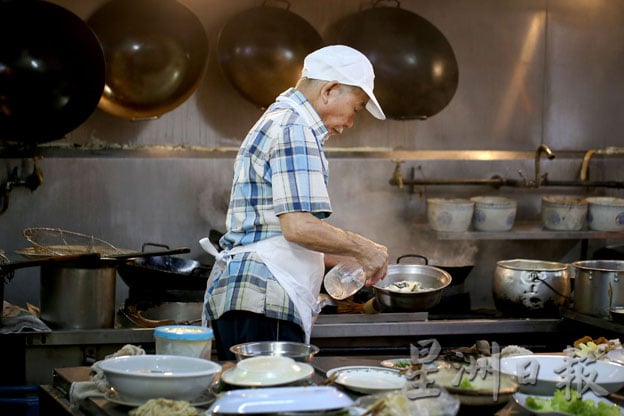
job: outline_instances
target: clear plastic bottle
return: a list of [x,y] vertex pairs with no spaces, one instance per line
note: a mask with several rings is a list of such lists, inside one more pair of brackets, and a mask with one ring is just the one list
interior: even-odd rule
[[365,275],[363,270],[359,263],[351,262],[349,263],[340,263],[333,267],[324,277],[324,287],[328,294],[334,299],[339,300],[343,300],[359,291],[364,286],[365,280]]

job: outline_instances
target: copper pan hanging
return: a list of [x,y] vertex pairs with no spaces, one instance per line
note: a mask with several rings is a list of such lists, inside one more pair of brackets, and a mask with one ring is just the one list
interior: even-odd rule
[[106,83],[98,108],[117,117],[129,119],[147,119],[156,118],[176,108],[189,98],[197,88],[203,76],[208,56],[208,43],[203,26],[195,14],[184,5],[175,0],[111,0],[97,10],[87,21],[100,40],[106,58]]

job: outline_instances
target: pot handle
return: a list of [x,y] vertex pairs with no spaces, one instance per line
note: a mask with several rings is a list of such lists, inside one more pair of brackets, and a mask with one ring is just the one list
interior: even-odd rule
[[557,290],[544,279],[541,278],[539,272],[535,272],[530,274],[530,278],[534,281],[539,281],[542,283],[552,291],[559,296],[563,298],[568,300],[572,298],[561,293]]
[[428,265],[428,258],[424,256],[416,254],[406,254],[397,258],[396,262],[398,265],[402,259],[410,257],[415,258],[419,258],[423,260],[425,265]]

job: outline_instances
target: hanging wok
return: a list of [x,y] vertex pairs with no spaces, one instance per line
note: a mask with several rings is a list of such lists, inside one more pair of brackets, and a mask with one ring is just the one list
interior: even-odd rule
[[82,124],[94,112],[103,90],[105,65],[103,51],[97,38],[85,22],[71,12],[55,4],[36,0],[0,0],[0,90],[0,140],[13,144],[30,145],[59,139]]
[[322,46],[322,38],[314,28],[304,19],[286,9],[262,5],[245,11],[233,17],[220,31],[217,47],[218,61],[226,77],[244,98],[263,108],[271,104],[280,93],[295,85],[300,76],[305,56]]
[[115,116],[128,119],[147,119],[156,118],[174,109],[191,96],[198,86],[205,68],[208,52],[208,42],[202,24],[192,11],[175,0],[112,0],[97,10],[87,21],[98,37],[104,50],[106,65],[106,84],[98,107]]
[[434,115],[446,107],[456,92],[459,76],[458,66],[452,47],[442,33],[430,22],[418,15],[400,8],[400,4],[396,0],[397,7],[377,7],[378,0],[373,7],[359,12],[344,19],[338,34],[339,42],[357,48],[370,59],[375,69],[375,93],[387,117],[394,119],[425,119]]

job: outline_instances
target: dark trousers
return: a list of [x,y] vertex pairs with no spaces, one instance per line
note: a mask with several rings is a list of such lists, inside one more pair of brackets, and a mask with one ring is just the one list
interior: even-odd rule
[[270,318],[263,315],[245,311],[229,311],[216,320],[210,322],[213,330],[215,338],[215,345],[219,361],[231,360],[235,360],[235,355],[230,351],[230,347],[234,345],[247,342],[262,341],[282,341],[305,342],[305,334],[300,326],[289,321]]

